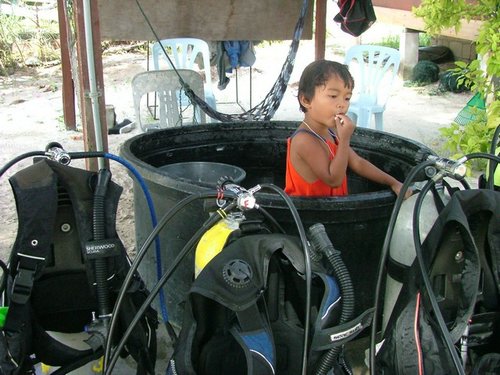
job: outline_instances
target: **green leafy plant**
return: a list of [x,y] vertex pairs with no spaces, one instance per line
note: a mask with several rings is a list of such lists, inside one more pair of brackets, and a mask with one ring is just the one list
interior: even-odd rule
[[40,62],[52,61],[60,58],[59,43],[59,36],[58,23],[52,20],[40,18],[39,11],[37,6],[30,6],[28,2],[19,2],[19,4],[25,11],[22,16],[18,16],[13,12],[8,12],[0,13],[0,75],[4,75],[12,73],[15,67],[25,64],[30,60]]
[[[446,151],[450,152],[451,159],[458,159],[465,155],[478,152],[489,153],[495,128],[487,126],[485,111],[475,108],[470,108],[470,110],[476,117],[464,126],[454,122],[448,127],[443,127],[439,129],[440,133],[444,136],[446,140],[443,146]],[[485,171],[487,161],[482,159],[473,159],[468,166],[468,174],[471,175],[472,170]]]
[[[457,84],[463,84],[473,92],[480,93],[482,98],[486,98],[486,113],[477,117],[463,126],[453,122],[450,127],[440,129],[441,134],[445,136],[447,140],[444,146],[453,154],[452,158],[458,158],[466,154],[478,152],[489,152],[495,128],[500,125],[500,91],[495,86],[494,77],[500,76],[500,26],[500,8],[497,0],[477,0],[473,2],[466,0],[422,0],[421,6],[413,9],[416,15],[423,18],[428,33],[435,34],[446,28],[455,28],[458,32],[463,21],[478,20],[482,22],[476,42],[476,48],[481,60],[477,59],[467,63],[458,60],[453,71],[457,76]],[[486,161],[474,160],[471,167],[477,170],[485,170]]]
[[16,49],[22,54],[22,50],[19,46],[20,36],[23,30],[23,27],[20,18],[15,16],[2,13],[0,13],[0,75],[6,75],[16,65],[16,59],[13,51]]
[[[392,35],[392,34],[382,38],[382,40],[374,43],[373,44],[384,46],[396,49],[399,49],[400,43],[400,36],[398,35]],[[420,33],[419,36],[419,46],[422,47],[429,46],[431,43],[431,36],[425,33]]]

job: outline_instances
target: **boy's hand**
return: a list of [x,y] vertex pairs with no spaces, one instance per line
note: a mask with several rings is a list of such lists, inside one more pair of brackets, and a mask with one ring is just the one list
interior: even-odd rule
[[[403,185],[401,182],[397,181],[396,182],[390,186],[396,195],[400,195],[399,194]],[[409,198],[413,193],[413,191],[409,188],[406,192],[404,198],[405,199]]]
[[340,139],[349,139],[353,133],[356,127],[355,125],[349,117],[344,114],[339,114],[335,117],[336,127],[336,132]]

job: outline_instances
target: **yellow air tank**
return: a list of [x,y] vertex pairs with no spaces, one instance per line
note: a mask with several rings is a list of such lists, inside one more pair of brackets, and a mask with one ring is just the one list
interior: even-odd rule
[[239,228],[239,224],[244,218],[241,213],[230,213],[227,217],[219,221],[202,236],[197,246],[195,254],[195,279],[203,269],[223,248],[230,234]]

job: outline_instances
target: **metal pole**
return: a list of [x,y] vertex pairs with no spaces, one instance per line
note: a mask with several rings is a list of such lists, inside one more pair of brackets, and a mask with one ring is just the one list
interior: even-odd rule
[[[91,100],[93,120],[94,124],[96,148],[97,151],[104,151],[102,135],[102,128],[100,119],[98,98],[100,94],[98,93],[96,81],[94,55],[92,30],[91,15],[90,0],[83,0],[83,10],[85,30],[85,35],[89,81],[90,90],[89,95]],[[105,168],[105,163],[104,158],[99,158],[98,163],[99,169]]]

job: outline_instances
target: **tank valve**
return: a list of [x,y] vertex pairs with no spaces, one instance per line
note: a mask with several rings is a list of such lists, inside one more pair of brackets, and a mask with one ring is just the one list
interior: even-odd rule
[[[258,185],[248,190],[228,180],[228,181],[222,184],[219,189],[230,191],[236,195],[236,202],[239,209],[244,210],[248,210],[253,209],[259,207],[253,194],[262,188]],[[222,199],[218,199],[218,206],[226,201]]]

